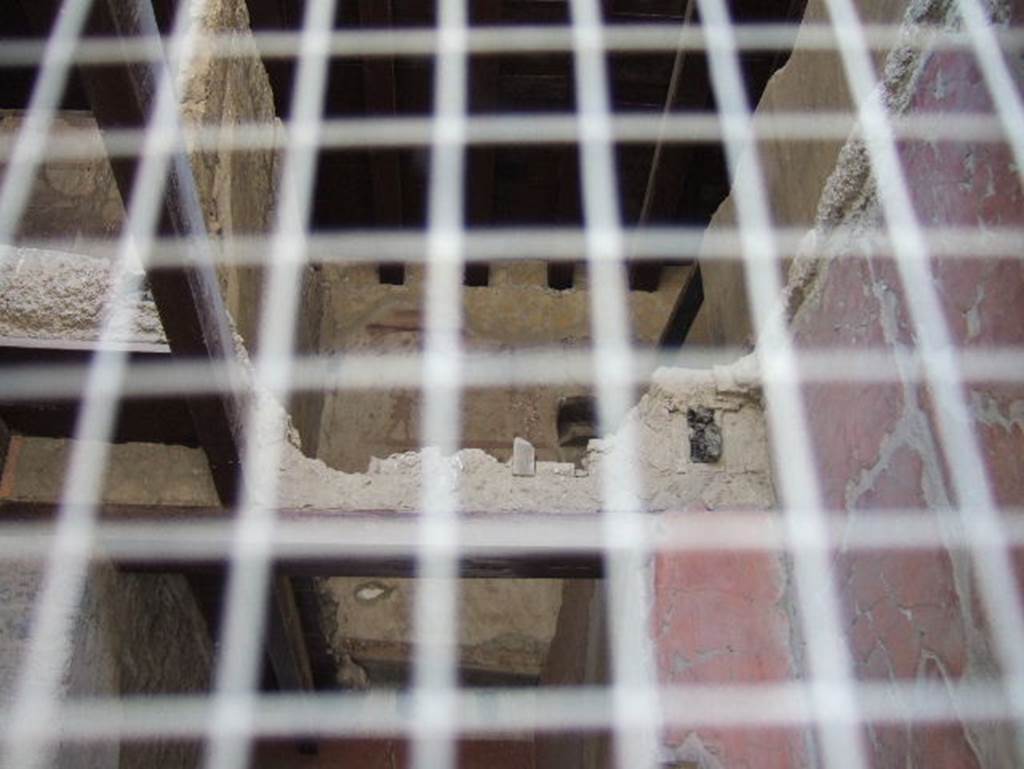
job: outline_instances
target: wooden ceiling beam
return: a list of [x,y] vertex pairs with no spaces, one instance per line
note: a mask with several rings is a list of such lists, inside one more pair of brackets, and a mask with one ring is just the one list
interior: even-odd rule
[[[141,442],[199,446],[187,403],[183,397],[151,397],[124,398],[120,400],[112,438],[113,442]],[[60,369],[62,380],[80,391],[84,386],[92,356],[98,349],[98,343],[66,340],[47,340],[0,337],[0,372],[17,369],[23,374],[38,369],[40,377],[51,376],[55,367]],[[81,399],[78,394],[68,398],[0,399],[0,418],[5,419],[12,432],[23,435],[58,438],[70,438],[74,436]],[[166,364],[170,357],[170,348],[161,344],[118,345],[129,355],[129,367]],[[125,377],[130,381],[133,373],[130,368]]]
[[[466,215],[469,225],[488,225],[493,222],[495,195],[495,146],[485,145],[468,152],[468,173],[470,181],[466,188],[472,192],[467,202]],[[498,90],[501,64],[499,58],[494,56],[480,56],[470,60],[470,109],[475,113],[494,112],[498,105]],[[479,0],[472,5],[473,23],[485,25],[492,25],[502,22],[503,0]],[[490,278],[490,266],[484,263],[472,263],[465,266],[465,284],[471,286],[487,286]]]
[[[274,563],[275,573],[291,576],[415,577],[418,552],[422,546],[419,537],[420,514],[405,512],[296,508],[275,511],[280,527]],[[599,514],[517,513],[496,514],[467,512],[460,515],[461,533],[460,575],[464,577],[510,578],[599,578],[602,573]],[[101,525],[97,535],[97,550],[130,570],[208,574],[228,565],[223,557],[198,555],[193,545],[172,548],[173,539],[159,527],[177,524],[194,531],[203,543],[226,542],[231,529],[205,530],[201,527],[231,522],[230,507],[107,504],[98,509]],[[521,545],[506,532],[557,522],[580,527],[580,536],[595,541],[593,549]],[[0,519],[7,523],[45,524],[55,519],[58,503],[0,500]],[[144,544],[146,557],[130,554]],[[487,531],[491,524],[501,527],[499,532]],[[331,543],[346,543],[333,549]]]
[[[676,217],[693,149],[691,143],[670,148],[660,141],[655,145],[637,226],[641,227],[653,221],[662,222]],[[683,107],[704,108],[711,93],[703,53],[680,48],[676,52],[662,112],[665,117]],[[631,264],[629,278],[630,288],[635,290],[654,291],[659,289],[664,262],[652,260]],[[681,26],[689,26],[695,22],[695,0],[680,0]]]
[[686,280],[679,293],[665,326],[659,339],[658,346],[663,348],[678,347],[684,343],[702,305],[704,297],[702,279],[699,264],[694,263]]
[[[404,223],[402,179],[400,157],[395,151],[376,148],[370,150],[371,195],[374,218],[378,226],[389,228],[400,228]],[[362,62],[365,107],[368,114],[387,117],[397,115],[397,83],[394,57],[367,57]],[[357,0],[360,25],[366,27],[389,28],[395,25],[391,0]],[[379,265],[382,282],[402,284],[405,279],[405,266],[400,262]]]

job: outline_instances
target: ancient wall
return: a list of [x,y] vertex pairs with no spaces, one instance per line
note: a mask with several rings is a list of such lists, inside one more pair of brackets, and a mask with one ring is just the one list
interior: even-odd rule
[[[67,642],[70,654],[61,676],[61,695],[69,700],[93,697],[122,697],[203,692],[209,688],[212,653],[208,633],[183,576],[125,574],[100,562],[91,568]],[[0,706],[10,706],[30,640],[33,607],[37,603],[45,566],[41,563],[27,560],[0,563]],[[63,769],[143,769],[156,766],[168,769],[188,769],[199,766],[200,746],[195,741],[125,742],[90,741],[86,744],[66,742],[59,749],[54,766]]]
[[[229,262],[235,245],[231,236],[259,235],[270,231],[274,223],[278,155],[273,149],[237,150],[232,139],[239,127],[250,124],[281,130],[275,116],[273,95],[266,72],[250,38],[248,12],[244,0],[217,0],[196,5],[193,22],[199,33],[236,34],[239,56],[228,58],[213,56],[208,45],[200,35],[188,71],[182,79],[181,114],[186,125],[216,126],[223,139],[215,152],[192,152],[191,163],[200,197],[208,233],[219,239]],[[255,348],[262,294],[261,270],[229,264],[220,265],[219,272],[225,302],[250,350]]]
[[[463,288],[463,343],[468,352],[495,352],[513,349],[554,347],[583,352],[590,344],[590,298],[584,270],[578,268],[575,287],[561,291],[548,288],[545,265],[539,261],[492,265],[490,286]],[[381,284],[375,266],[344,267],[324,265],[324,314],[320,334],[322,354],[369,353],[413,353],[421,349],[423,337],[423,268],[409,267],[405,285]],[[385,388],[369,391],[326,393],[315,454],[330,466],[350,472],[364,471],[370,460],[419,448],[422,400],[418,392]],[[514,437],[526,438],[535,446],[538,458],[546,461],[569,460],[572,452],[560,448],[557,421],[559,403],[565,398],[590,394],[587,381],[557,385],[469,389],[463,395],[461,446],[481,449],[503,461],[509,458]],[[640,346],[656,343],[689,268],[667,268],[657,292],[632,291],[629,295],[633,339]]]
[[[651,514],[668,518],[683,511],[772,509],[774,496],[760,399],[747,363],[710,371],[667,369],[656,371],[648,392],[624,422],[636,434],[639,450],[631,469],[639,479],[641,503]],[[585,618],[601,604],[577,595],[578,586],[545,581],[511,582],[498,586],[486,580],[466,580],[462,586],[462,622],[459,654],[467,667],[552,681],[562,663],[550,661],[552,639],[561,627],[560,655],[572,659],[565,643],[572,643],[571,614],[586,599]],[[582,474],[573,464],[537,462],[534,476],[514,476],[511,467],[478,450],[461,450],[444,464],[464,509],[494,512],[541,511],[588,514],[601,510],[601,473],[623,473],[622,466],[603,466],[616,437],[593,442]],[[414,515],[421,507],[423,454],[408,453],[375,462],[366,474],[345,474],[307,457],[286,441],[281,469],[280,503],[287,507],[332,507],[355,510],[392,510]],[[325,626],[338,628],[329,638],[338,662],[368,660],[371,678],[355,685],[380,684],[372,679],[373,661],[398,661],[408,638],[408,587],[398,587],[393,580],[326,580],[320,587]],[[120,444],[112,446],[103,499],[113,503],[216,504],[216,498],[201,450],[142,444]],[[2,493],[11,500],[44,501],[57,499],[70,444],[62,440],[14,437]],[[705,641],[703,634],[663,634],[688,608],[694,595],[718,591],[729,574],[693,572],[671,594],[659,592],[654,605],[658,642],[671,654],[698,657]],[[690,413],[703,407],[721,433],[721,456],[693,457]],[[735,666],[747,665],[748,654],[778,666],[788,653],[776,647],[764,650],[736,647]],[[784,583],[771,596],[785,613],[792,595]],[[587,681],[606,670],[600,655],[581,673]],[[765,570],[735,577],[755,581],[776,573],[766,566]],[[665,571],[659,562],[649,576],[653,585]],[[594,761],[608,750],[589,748]],[[383,622],[373,611],[388,608]],[[734,609],[738,614],[747,601],[742,598]],[[571,683],[573,672],[568,671],[561,681]],[[730,632],[744,633],[748,624]]]
[[[769,142],[761,144],[761,159],[772,215],[779,226],[811,227],[789,275],[792,327],[798,344],[807,348],[911,350],[915,339],[894,262],[857,234],[885,226],[863,149],[858,143]],[[837,553],[837,576],[856,676],[863,680],[960,680],[998,675],[979,595],[966,553],[953,548],[934,551]],[[900,381],[894,365],[894,383],[874,385],[835,384],[807,386],[807,414],[827,507],[852,517],[860,510],[935,510],[936,530],[950,537],[957,530],[944,512],[955,500],[949,484],[950,461],[940,450],[935,410],[926,389]],[[789,580],[779,560],[733,553],[702,559],[664,558],[657,566],[656,599],[680,597],[659,641],[661,670],[673,680],[713,683],[785,679],[800,667],[800,644],[785,642],[793,628],[777,597]],[[1024,223],[1024,203],[1018,174],[1007,146],[969,142],[907,141],[898,149],[918,217],[927,227],[967,226],[976,232]],[[1018,253],[999,259],[946,259],[933,265],[934,283],[957,344],[974,349],[1021,344],[1024,327],[1024,267]],[[886,99],[895,114],[992,113],[981,74],[969,53],[896,51],[876,58],[885,75]],[[1015,761],[1005,733],[991,726],[954,724],[928,728],[900,722],[866,728],[873,766],[1011,766]],[[1010,506],[1024,503],[1020,458],[1024,453],[1021,386],[971,385],[966,392],[998,504]],[[815,751],[804,735],[767,732],[675,734],[679,755],[723,766],[813,766]],[[770,83],[756,114],[850,107],[841,66],[836,57],[799,49]],[[706,344],[749,344],[753,341],[742,271],[737,264],[703,265],[707,298],[689,341]],[[953,3],[943,2],[858,3],[865,19],[958,26]],[[737,225],[731,199],[717,212],[712,229]],[[695,578],[731,597],[724,604],[690,588]],[[674,651],[689,636],[704,653],[695,658]],[[821,2],[810,1],[807,19],[825,19]],[[1012,9],[996,2],[991,12],[1005,24]],[[1024,77],[1020,59],[1007,59],[1021,84]]]
[[[62,111],[55,116],[52,131],[58,135],[74,131],[78,138],[77,147],[85,158],[72,160],[46,159],[41,165],[33,184],[25,210],[19,221],[18,237],[46,242],[49,247],[70,252],[107,257],[112,252],[102,244],[102,240],[118,237],[124,218],[124,210],[104,148],[90,112]],[[23,124],[24,112],[16,110],[2,110],[0,114],[0,134],[12,141]]]
[[[815,224],[822,192],[835,167],[844,141],[768,139],[759,142],[759,155],[766,197],[775,226],[807,229]],[[801,42],[803,33],[799,33],[788,63],[771,78],[755,111],[755,116],[791,113],[812,116],[814,112],[847,111],[851,109],[842,62],[836,52],[818,50]],[[707,345],[752,346],[754,341],[742,266],[739,262],[705,259],[700,263],[706,297],[687,339],[688,344]],[[898,23],[911,8],[907,0],[860,0],[856,5],[863,21],[882,24]],[[709,226],[710,231],[728,231],[738,226],[733,198],[729,195],[716,212]],[[808,0],[804,19],[807,24],[830,23],[824,0]],[[919,15],[927,16],[929,3],[916,3]],[[877,55],[876,62],[881,63],[883,52]],[[745,178],[742,169],[737,177]]]
[[[885,226],[862,146],[852,142],[843,148],[824,146],[810,149],[807,162],[794,162],[801,145],[764,147],[762,156],[773,212],[779,224],[815,224],[790,272],[789,290],[793,309],[792,327],[798,344],[809,348],[911,350],[915,339],[899,277],[892,259],[857,234]],[[982,607],[966,553],[956,548],[908,552],[839,552],[836,563],[856,677],[866,680],[957,680],[992,677],[997,669]],[[935,411],[926,389],[900,381],[894,365],[892,384],[808,386],[807,413],[828,509],[855,516],[858,510],[934,510],[937,531],[951,537],[957,528],[943,511],[956,501],[949,484],[949,458],[941,452]],[[898,151],[918,217],[926,226],[965,226],[977,231],[1024,223],[1024,198],[1011,155],[1005,146],[971,142],[907,141]],[[967,256],[934,263],[934,284],[957,344],[975,348],[1020,344],[1024,327],[1024,267],[1018,255],[981,260]],[[914,114],[991,113],[991,102],[972,56],[965,53],[896,51],[885,63],[886,98],[892,110]],[[868,745],[875,765],[1011,766],[1015,761],[1005,733],[993,727],[955,724],[930,728],[907,723],[867,727]],[[1024,499],[1020,468],[1024,435],[1021,386],[971,385],[966,391],[998,503],[1019,506]],[[769,85],[761,110],[847,104],[840,72],[799,52]],[[727,310],[734,297],[743,295],[741,270],[725,266],[707,277],[710,300],[699,325],[700,341],[740,343],[750,338],[749,318]],[[879,6],[883,18],[957,26],[951,3],[928,2]],[[727,767],[753,760],[742,739],[717,740],[715,753]],[[773,623],[747,607],[742,617],[745,638],[757,638]],[[749,765],[802,766],[807,756],[767,763],[761,759]],[[715,226],[735,222],[732,208],[725,206]],[[995,3],[994,18],[1005,23],[1011,11]],[[683,572],[666,580],[677,590],[688,578]],[[1008,60],[1023,84],[1020,60]],[[737,563],[726,571],[737,575],[748,570]],[[759,603],[768,608],[773,600],[768,590]],[[782,574],[757,585],[781,584]],[[770,670],[751,677],[777,677]]]
[[[837,561],[856,673],[861,679],[955,681],[993,676],[998,671],[983,607],[967,553],[952,549],[909,553],[842,553]],[[949,482],[950,465],[958,460],[940,450],[939,416],[926,389],[899,381],[883,385],[810,387],[807,407],[828,506],[853,517],[861,509],[935,510],[935,528],[947,538],[959,529],[944,511],[957,501]],[[824,236],[811,253],[821,259],[809,274],[794,266],[803,296],[792,325],[800,345],[910,350],[915,338],[902,286],[892,260],[853,239]],[[918,218],[930,226],[965,226],[977,231],[1024,224],[1024,195],[1008,147],[983,143],[907,141],[898,151]],[[965,348],[982,349],[1024,343],[1024,263],[1018,254],[982,261],[968,255],[933,263],[933,286],[941,300],[954,341]],[[933,728],[898,724],[868,729],[878,765],[933,764],[941,759],[951,765],[989,767],[1015,764],[1006,734],[976,725]],[[1024,504],[1020,462],[1024,454],[1023,387],[972,384],[965,390],[997,502],[1007,507]],[[991,113],[991,102],[972,56],[957,51],[924,55],[904,91],[908,112],[919,114]],[[879,203],[862,170],[863,156],[852,149],[845,154],[831,185],[846,187],[843,205],[833,208],[835,223],[857,228],[883,226]],[[1016,61],[1018,83],[1024,84],[1024,71]]]

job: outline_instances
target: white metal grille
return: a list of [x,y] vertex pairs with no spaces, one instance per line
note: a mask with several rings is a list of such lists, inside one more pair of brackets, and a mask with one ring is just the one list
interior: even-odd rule
[[[872,766],[864,724],[1019,723],[1024,713],[1024,627],[1012,554],[1024,541],[1020,517],[996,501],[963,387],[976,381],[1021,384],[1024,354],[1014,346],[958,349],[929,271],[930,260],[1020,257],[1020,227],[931,226],[914,212],[897,145],[911,139],[1007,143],[1024,180],[1024,107],[1015,73],[1024,44],[1020,29],[992,26],[981,0],[959,0],[956,30],[864,24],[850,0],[827,0],[828,21],[800,28],[801,48],[839,52],[855,111],[756,115],[746,101],[739,52],[790,49],[793,25],[733,24],[724,0],[699,0],[700,23],[608,26],[597,0],[571,0],[569,26],[470,26],[463,0],[440,1],[436,29],[332,30],[336,0],[308,0],[300,32],[259,32],[246,44],[265,57],[298,59],[292,108],[283,133],[268,124],[220,128],[182,124],[176,83],[197,55],[240,56],[238,35],[203,37],[193,26],[204,0],[184,2],[168,38],[82,38],[91,2],[66,0],[46,41],[5,40],[0,66],[38,65],[38,74],[21,129],[0,141],[6,168],[0,200],[0,242],[12,244],[43,160],[92,158],[98,150],[73,132],[49,133],[74,65],[152,61],[159,76],[147,125],[105,131],[105,148],[112,158],[138,158],[137,179],[120,240],[89,244],[127,263],[177,268],[199,258],[267,266],[258,349],[252,364],[187,360],[136,370],[111,341],[126,322],[127,305],[115,303],[89,368],[52,365],[4,370],[0,395],[16,401],[80,395],[82,403],[59,510],[52,525],[0,521],[0,559],[44,559],[46,570],[19,679],[2,720],[5,767],[46,766],[60,740],[203,738],[210,768],[246,766],[256,738],[402,735],[412,739],[417,767],[451,767],[460,736],[574,730],[611,732],[617,767],[655,765],[664,728],[813,728],[826,766]],[[463,517],[443,457],[460,447],[459,404],[464,388],[591,381],[602,425],[612,433],[657,362],[718,363],[728,351],[694,348],[670,355],[641,349],[630,340],[625,260],[657,259],[667,252],[686,258],[744,262],[782,515],[736,511],[696,520],[647,515],[630,459],[638,449],[625,429],[605,457],[600,518],[531,514],[512,519]],[[232,521],[121,523],[101,520],[102,484],[118,403],[128,395],[246,394],[252,386],[284,402],[293,388],[421,387],[423,406],[422,444],[442,451],[426,455],[420,517],[413,532],[405,523],[277,515],[279,442],[244,441],[242,489]],[[893,257],[904,291],[914,343],[885,351],[799,349],[784,314],[780,265],[798,252],[807,230],[774,226],[758,156],[760,141],[846,140],[852,133],[862,138],[873,169],[885,226],[856,234],[864,248]],[[226,558],[228,582],[216,677],[209,695],[69,701],[60,694],[69,634],[92,560],[109,557],[145,562],[169,554],[183,561]],[[518,690],[468,689],[458,684],[455,647],[458,559],[497,551],[524,554],[599,552],[604,557],[611,632],[611,682],[606,686]],[[258,679],[271,560],[367,556],[416,558],[418,577],[413,685],[409,692],[259,693]],[[648,565],[653,552],[696,553],[782,551],[792,559],[808,671],[802,681],[659,686],[650,633]],[[952,682],[862,681],[855,676],[834,571],[834,550],[897,551],[946,547],[969,553],[1000,671],[996,678]],[[930,392],[959,520],[940,536],[927,510],[865,511],[852,523],[826,510],[801,395],[808,383],[917,383]],[[485,353],[464,349],[461,291],[465,263],[511,257],[569,261],[582,252],[587,258],[594,350]],[[426,264],[425,329],[422,352],[313,356],[297,353],[292,335],[304,265],[382,261]],[[228,251],[197,237],[161,235],[158,228],[168,169],[185,161],[184,147],[219,150],[268,148],[282,152],[276,224],[270,239],[238,236]],[[466,229],[464,216],[466,148],[501,143],[579,143],[584,227],[526,227],[508,231]],[[618,141],[722,142],[732,173],[737,226],[709,230],[679,225],[627,230],[619,213],[614,147]],[[426,147],[431,151],[426,229],[326,233],[309,231],[317,152],[326,148]],[[871,56],[896,46],[972,53],[994,100],[995,114],[889,114]],[[435,104],[429,117],[324,117],[328,61],[336,55],[435,57]],[[570,52],[575,71],[576,114],[475,115],[467,107],[470,54]],[[609,100],[607,53],[672,51],[705,50],[718,109],[716,113],[674,113],[658,119],[615,111]],[[243,415],[246,437],[270,434],[279,416],[254,396]],[[142,275],[122,270],[112,296],[137,293]],[[202,221],[197,200],[185,210]]]

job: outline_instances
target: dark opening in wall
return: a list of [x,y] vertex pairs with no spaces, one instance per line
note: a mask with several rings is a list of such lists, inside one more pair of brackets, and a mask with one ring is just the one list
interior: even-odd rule
[[378,265],[378,279],[381,284],[392,285],[404,285],[406,277],[405,265],[400,263],[387,263]]
[[714,411],[710,408],[702,406],[696,406],[687,410],[687,419],[690,432],[690,460],[697,463],[715,463],[720,460],[722,453],[722,434],[719,425],[715,422]]
[[465,264],[463,284],[468,287],[485,287],[489,285],[490,277],[490,268],[488,264]]
[[571,263],[557,262],[550,262],[547,266],[547,284],[549,288],[557,290],[567,290],[574,287],[575,269],[575,265]]
[[591,396],[575,396],[564,398],[559,404],[557,415],[557,429],[559,446],[562,460],[580,465],[585,454],[590,440],[598,437],[595,399]]

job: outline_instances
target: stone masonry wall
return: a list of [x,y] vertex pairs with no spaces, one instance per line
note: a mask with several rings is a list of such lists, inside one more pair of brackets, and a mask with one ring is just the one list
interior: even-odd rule
[[[233,136],[240,126],[251,124],[274,128],[280,125],[275,117],[273,94],[268,77],[250,36],[248,10],[244,0],[190,0],[197,32],[237,36],[239,55],[232,58],[214,57],[200,36],[181,90],[181,114],[186,125],[216,126],[223,138],[222,147],[213,152],[192,152],[191,160],[208,233],[220,239],[227,256],[231,257],[232,236],[250,236],[268,232],[273,228],[278,167],[277,153],[271,149],[243,150],[231,149]],[[250,267],[223,264],[219,270],[225,301],[250,351],[255,346],[262,292],[261,271]]]

